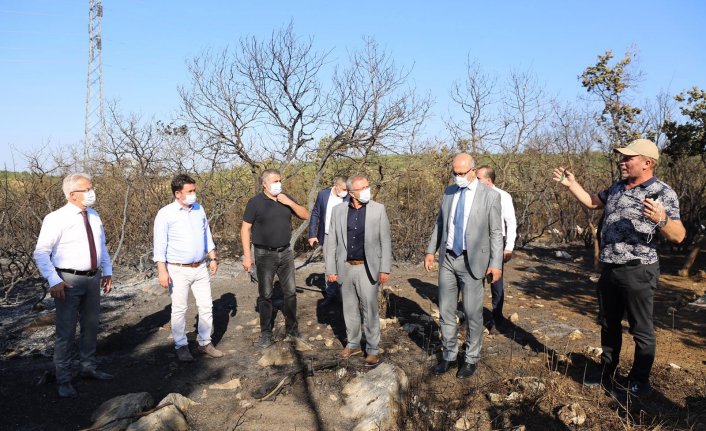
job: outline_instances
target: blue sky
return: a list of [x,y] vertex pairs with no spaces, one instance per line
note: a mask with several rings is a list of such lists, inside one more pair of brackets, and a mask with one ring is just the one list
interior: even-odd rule
[[[118,100],[122,111],[168,120],[179,107],[177,87],[188,83],[185,61],[207,49],[221,49],[247,35],[264,36],[292,21],[297,35],[313,36],[317,48],[331,51],[331,64],[346,60],[347,51],[362,46],[362,36],[372,36],[393,55],[399,65],[413,66],[411,78],[418,91],[429,91],[436,101],[426,133],[446,137],[441,118],[455,112],[448,95],[454,80],[463,79],[467,56],[477,60],[486,72],[502,76],[511,69],[531,70],[549,93],[570,101],[585,93],[577,78],[585,67],[596,62],[596,56],[611,48],[618,57],[633,46],[638,52],[637,68],[645,74],[636,94],[637,101],[652,98],[662,90],[672,94],[693,86],[706,87],[706,58],[701,30],[706,14],[705,1],[511,1],[489,2],[457,1],[366,1],[346,2],[314,1],[257,1],[103,0],[103,63],[105,99]],[[24,152],[45,145],[61,149],[83,140],[86,89],[88,0],[0,0],[0,144],[4,150],[0,156],[0,166],[13,167],[9,146]],[[15,153],[15,167],[24,168]]]

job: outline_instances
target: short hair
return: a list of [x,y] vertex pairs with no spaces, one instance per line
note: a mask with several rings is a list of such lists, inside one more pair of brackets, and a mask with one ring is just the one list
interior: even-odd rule
[[346,179],[346,184],[348,191],[352,190],[352,185],[354,181],[363,180],[369,181],[368,180],[367,176],[361,174],[357,174],[355,175]]
[[644,159],[652,161],[653,170],[656,169],[656,168],[658,164],[658,160],[648,156],[642,156]]
[[263,183],[268,176],[271,175],[281,175],[280,171],[276,169],[265,169],[260,175],[260,183]]
[[92,180],[90,175],[86,173],[82,172],[73,173],[66,176],[63,181],[62,188],[64,194],[67,199],[69,198],[71,192],[74,191],[76,184],[79,180],[84,179],[90,181]]
[[478,166],[477,171],[479,171],[484,170],[485,174],[484,172],[483,178],[490,178],[491,181],[494,185],[496,178],[495,170],[490,166],[488,165],[483,165],[479,167]]
[[334,184],[342,183],[346,183],[347,184],[348,177],[343,175],[341,175],[334,178]]
[[186,174],[178,174],[173,177],[171,184],[171,189],[174,195],[177,191],[181,191],[186,184],[196,184],[196,182],[193,178]]

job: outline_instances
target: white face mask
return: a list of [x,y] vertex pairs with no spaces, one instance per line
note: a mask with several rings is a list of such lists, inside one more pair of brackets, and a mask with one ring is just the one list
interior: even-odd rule
[[282,189],[282,184],[280,180],[279,182],[275,182],[270,185],[270,193],[272,196],[276,196],[281,193]]
[[193,194],[186,194],[183,200],[182,201],[184,204],[189,206],[194,204],[196,202],[197,198],[196,193],[191,193]]
[[364,204],[369,202],[371,197],[371,191],[370,187],[368,187],[360,191],[358,201]]
[[96,196],[95,191],[92,189],[84,193],[84,196],[82,201],[81,202],[82,205],[86,207],[90,207],[95,204],[96,200]]
[[458,187],[463,188],[468,187],[470,183],[470,181],[467,177],[466,175],[462,175],[458,176],[455,176],[455,183]]
[[338,197],[341,198],[345,198],[348,194],[348,192],[346,191],[342,191],[338,193]]

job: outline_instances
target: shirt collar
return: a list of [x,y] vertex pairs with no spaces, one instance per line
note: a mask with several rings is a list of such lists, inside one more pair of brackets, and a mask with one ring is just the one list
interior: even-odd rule
[[[79,214],[84,211],[79,207],[73,203],[67,201],[67,204],[63,207],[68,211],[69,211],[73,214]],[[86,208],[87,213],[89,209],[90,208]]]
[[[655,183],[655,182],[659,180],[654,175],[646,181],[634,187],[635,188],[641,187],[642,188],[646,188]],[[623,184],[623,188],[627,188],[627,181],[625,180],[621,180]]]

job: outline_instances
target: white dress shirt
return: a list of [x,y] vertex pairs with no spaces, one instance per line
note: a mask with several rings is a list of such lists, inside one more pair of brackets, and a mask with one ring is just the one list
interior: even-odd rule
[[[478,183],[478,179],[474,179],[468,186],[464,198],[464,211],[463,230],[464,234],[463,241],[463,250],[467,250],[466,245],[465,231],[467,226],[469,216],[474,198]],[[454,194],[451,210],[448,218],[447,233],[448,231],[447,238],[446,249],[453,249],[454,237],[454,222],[456,209],[461,193],[461,188]]]
[[494,186],[493,189],[499,192],[501,197],[501,209],[503,224],[503,235],[505,238],[505,245],[504,250],[513,252],[516,239],[516,233],[517,225],[514,207],[511,195],[507,192],[499,188]]
[[325,220],[325,234],[328,234],[332,211],[335,206],[343,202],[343,198],[341,198],[335,194],[333,188],[331,188],[330,194],[329,198],[327,202]]
[[153,258],[155,262],[167,262],[185,264],[189,264],[203,261],[206,254],[215,248],[207,218],[204,209],[199,203],[194,203],[188,210],[181,206],[179,202],[176,200],[170,204],[160,209],[155,219],[154,226],[154,239]]
[[[84,220],[79,207],[69,202],[65,206],[50,213],[44,218],[33,256],[41,275],[48,280],[50,288],[62,282],[55,268],[83,271],[91,270],[90,252]],[[97,212],[91,208],[87,208],[87,216],[94,238],[97,260],[104,276],[112,276],[112,266],[106,245],[103,224]]]

